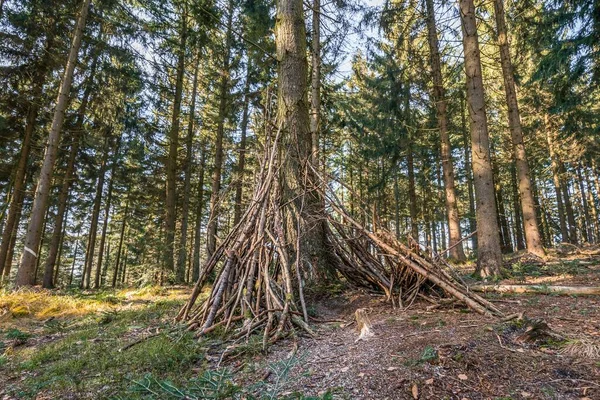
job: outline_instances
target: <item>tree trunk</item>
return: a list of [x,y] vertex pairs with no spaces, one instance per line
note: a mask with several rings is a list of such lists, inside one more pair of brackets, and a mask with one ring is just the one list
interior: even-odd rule
[[129,205],[129,199],[127,199],[123,213],[122,222],[120,233],[119,241],[115,265],[115,269],[112,281],[112,285],[113,289],[116,285],[119,274],[119,269],[122,251],[126,225],[127,224],[127,220]]
[[515,220],[515,224],[516,246],[519,251],[525,249],[525,246],[523,230],[523,226],[521,218],[520,205],[520,197],[517,182],[516,170],[514,166],[511,166],[511,184],[513,191],[512,195],[513,201],[513,205]]
[[[470,150],[467,126],[466,121],[465,98],[461,97],[460,105],[461,107],[461,128],[463,135],[463,140],[465,163],[466,182],[468,191],[469,209],[469,218],[468,218],[470,233],[476,232],[477,228],[475,214],[475,199],[474,194],[472,166],[470,158]],[[473,251],[477,250],[477,234],[471,236],[471,244]]]
[[233,14],[234,8],[232,0],[230,0],[228,10],[228,16],[225,48],[224,52],[223,65],[219,87],[219,103],[217,127],[215,142],[215,157],[213,171],[211,190],[210,209],[210,214],[207,231],[207,254],[209,258],[216,248],[217,240],[218,219],[219,209],[219,197],[221,186],[221,179],[223,159],[223,155],[224,123],[225,123],[229,91],[231,46],[233,42],[232,27],[233,29]]
[[595,238],[595,243],[598,243],[600,240],[600,223],[599,219],[600,215],[598,209],[595,199],[598,199],[599,193],[594,194],[592,184],[590,178],[588,169],[584,165],[583,170],[587,188],[587,200],[592,213],[593,226],[594,230],[593,230]]
[[[299,254],[301,265],[307,270],[313,269],[319,272],[327,271],[331,265],[328,254],[323,203],[316,191],[309,191],[310,186],[317,183],[315,173],[310,167],[312,148],[307,90],[306,32],[302,0],[277,0],[277,11],[275,32],[278,64],[278,126],[282,128],[281,156],[284,164],[281,179],[282,204],[287,204],[285,226],[288,243],[296,243],[300,246],[292,245],[289,260],[295,260]],[[300,238],[295,237],[297,232],[301,232]]]
[[93,208],[90,225],[90,232],[86,252],[84,270],[84,275],[82,278],[82,287],[86,289],[90,288],[92,268],[94,259],[96,239],[97,235],[97,228],[105,179],[106,167],[109,150],[109,133],[106,132],[103,154],[98,177],[95,197],[94,198]]
[[178,53],[178,61],[176,77],[175,92],[172,115],[171,127],[169,135],[169,150],[166,165],[166,171],[167,175],[166,184],[165,232],[165,266],[168,271],[175,271],[174,258],[175,235],[176,221],[176,198],[178,140],[179,136],[181,103],[182,99],[183,81],[185,69],[185,49],[187,37],[187,7],[182,16],[182,28]]
[[67,164],[61,184],[61,189],[58,201],[58,208],[54,224],[54,228],[47,256],[45,263],[43,283],[43,288],[50,288],[54,287],[53,274],[62,234],[62,228],[67,202],[75,168],[75,163],[83,131],[83,124],[93,86],[93,79],[96,72],[98,57],[95,57],[91,66],[87,84],[79,107],[77,113],[77,119],[73,128],[71,137],[72,141],[68,157]]
[[561,242],[569,242],[569,234],[566,221],[566,217],[561,190],[561,184],[559,163],[557,155],[554,148],[554,137],[553,130],[549,116],[545,113],[544,124],[544,129],[545,129],[550,158],[553,177],[553,182],[555,191],[561,234]]
[[475,11],[473,0],[459,0],[463,37],[467,83],[467,97],[471,131],[472,163],[476,200],[476,208],[478,239],[478,254],[477,273],[483,277],[494,276],[501,274],[502,258],[500,244],[499,229],[494,198],[494,189],[487,122],[480,56]]
[[107,227],[108,229],[109,216],[112,200],[113,190],[116,172],[119,160],[119,153],[121,137],[118,137],[115,143],[113,153],[113,157],[111,169],[111,176],[109,182],[104,212],[104,218],[102,230],[99,247],[98,257],[96,269],[94,287],[96,288],[100,288],[100,281],[102,268],[102,264],[106,239]]
[[[42,94],[53,53],[52,49],[54,45],[54,30],[51,30],[46,41],[43,55],[39,64],[36,69],[36,74],[32,82],[33,88],[31,95],[32,100],[28,111],[19,160],[17,164],[16,171],[13,181],[13,192],[4,227],[0,244],[0,272],[11,269],[7,267],[7,257],[9,252],[9,245],[12,239],[13,228],[19,221],[17,217],[20,213],[23,203],[25,191],[25,177],[27,170],[28,161],[30,157],[31,143],[40,106],[40,98]],[[3,282],[8,279],[8,274],[1,274]],[[12,256],[10,262],[12,265]]]
[[447,104],[441,69],[441,65],[437,32],[435,18],[433,0],[426,0],[428,36],[433,77],[433,100],[436,105],[437,112],[438,128],[440,133],[441,149],[441,161],[442,165],[445,194],[445,203],[446,207],[449,232],[449,236],[450,258],[461,262],[466,260],[461,240],[460,218],[458,211],[455,187],[453,164],[451,152],[452,152],[449,135],[448,126]]
[[241,130],[241,137],[239,147],[239,152],[237,170],[237,177],[234,207],[234,227],[239,222],[242,215],[243,186],[245,167],[246,143],[247,128],[249,116],[250,66],[251,65],[247,65],[246,80],[244,90],[244,99],[242,119],[240,128]]
[[500,49],[500,54],[506,97],[508,108],[509,126],[511,134],[521,205],[525,229],[526,251],[544,258],[545,253],[536,217],[536,211],[531,186],[530,172],[524,142],[512,65],[504,12],[504,0],[494,0],[494,5],[497,28],[498,42]]
[[206,150],[206,146],[204,142],[202,142],[200,151],[201,155],[198,176],[198,189],[195,222],[194,249],[193,256],[192,277],[192,281],[195,282],[198,280],[200,271],[201,231],[202,223],[202,216],[204,208],[204,186],[205,170]]
[[312,149],[312,163],[315,168],[319,168],[319,139],[321,96],[320,90],[321,86],[321,63],[320,18],[321,9],[320,0],[313,0],[312,8],[312,50],[311,54],[312,62],[311,87],[311,106],[310,125]]
[[578,245],[577,228],[574,212],[571,200],[571,195],[569,192],[569,182],[566,169],[564,163],[559,162],[560,178],[560,184],[563,195],[564,202],[567,219],[569,227],[569,241],[571,244]]
[[60,136],[72,82],[73,74],[82,38],[89,7],[91,0],[84,0],[74,34],[73,40],[57,100],[43,163],[39,178],[25,241],[25,245],[15,283],[17,286],[32,285],[34,276],[36,260],[38,256],[33,249],[38,249],[41,238],[41,229],[51,187],[54,165],[57,154]]
[[193,85],[192,90],[186,142],[186,156],[185,167],[184,188],[182,212],[181,235],[177,265],[176,282],[181,283],[185,282],[187,245],[188,226],[189,216],[189,206],[191,187],[192,159],[192,153],[194,130],[195,113],[199,66],[201,51],[198,51],[194,72]]

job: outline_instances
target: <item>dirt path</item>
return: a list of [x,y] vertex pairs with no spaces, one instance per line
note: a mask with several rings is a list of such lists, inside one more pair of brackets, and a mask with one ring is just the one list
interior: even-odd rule
[[[516,343],[515,338],[524,330],[514,323],[502,324],[460,308],[426,311],[427,303],[417,304],[407,311],[393,310],[386,304],[372,297],[356,295],[350,298],[321,301],[316,311],[327,311],[326,318],[351,320],[353,312],[360,307],[368,307],[376,336],[364,341],[355,342],[358,336],[355,325],[345,327],[336,322],[319,324],[317,338],[298,338],[297,361],[286,378],[285,393],[301,392],[307,395],[321,395],[328,390],[333,393],[333,398],[350,399],[564,399],[600,399],[600,360],[562,354],[560,345],[540,346]],[[570,338],[588,338],[600,346],[600,298],[577,298],[536,295],[527,297],[498,299],[497,304],[507,313],[523,311],[531,318],[542,318],[548,322],[551,328]],[[266,364],[288,359],[294,345],[291,340],[275,346],[267,358],[255,361],[263,367],[247,377],[251,380],[263,380]],[[276,374],[269,374],[266,381],[280,379]]]

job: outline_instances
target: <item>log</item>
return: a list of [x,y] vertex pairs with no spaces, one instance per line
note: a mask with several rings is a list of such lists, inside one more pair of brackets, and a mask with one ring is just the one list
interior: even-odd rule
[[594,286],[558,286],[536,285],[475,285],[470,287],[471,290],[479,292],[517,293],[531,293],[546,294],[550,293],[562,295],[600,295],[600,287]]

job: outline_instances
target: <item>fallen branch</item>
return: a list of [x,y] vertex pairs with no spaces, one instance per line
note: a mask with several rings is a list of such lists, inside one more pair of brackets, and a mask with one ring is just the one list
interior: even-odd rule
[[470,287],[471,290],[479,292],[517,293],[529,293],[546,294],[550,293],[562,295],[600,295],[600,287],[584,286],[558,286],[536,285],[475,285]]

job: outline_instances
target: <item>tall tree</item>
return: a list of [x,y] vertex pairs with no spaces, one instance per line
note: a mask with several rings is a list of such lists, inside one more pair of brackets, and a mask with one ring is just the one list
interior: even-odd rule
[[441,147],[441,154],[445,193],[445,201],[448,221],[449,235],[450,257],[461,262],[466,260],[461,240],[460,218],[458,213],[457,198],[455,189],[453,161],[448,126],[447,103],[446,99],[440,60],[438,37],[435,18],[433,0],[426,0],[428,37],[433,78],[433,100],[436,104],[438,127],[440,133]]
[[215,141],[215,154],[211,187],[210,210],[210,214],[207,232],[207,252],[209,257],[213,254],[217,244],[217,236],[220,194],[224,151],[223,146],[225,123],[228,102],[230,81],[231,54],[233,42],[233,25],[234,1],[230,0],[227,12],[227,16],[225,46],[223,53],[222,66],[220,73],[221,77],[218,88],[218,108],[217,125]]
[[525,148],[515,85],[513,69],[510,53],[504,9],[504,0],[494,0],[494,5],[497,29],[497,38],[500,49],[500,56],[508,111],[509,125],[513,147],[513,156],[515,160],[520,200],[525,230],[525,238],[527,251],[537,256],[544,257],[545,253],[537,221],[535,206],[531,185],[530,171]]
[[58,150],[59,141],[68,101],[75,67],[91,0],[84,0],[81,9],[77,22],[69,55],[57,100],[50,132],[48,138],[44,159],[38,182],[22,255],[15,283],[18,286],[31,285],[35,284],[35,266],[38,255],[34,249],[38,249],[42,234],[41,230],[51,187],[54,165]]
[[164,260],[166,269],[173,272],[175,268],[174,259],[176,217],[176,210],[177,162],[180,122],[180,116],[185,68],[186,43],[188,34],[187,29],[187,2],[184,3],[184,9],[181,14],[180,41],[177,53],[178,57],[175,86],[175,94],[173,104],[171,124],[168,141],[169,145],[166,167],[167,176],[166,183],[165,226],[165,247]]
[[459,4],[464,47],[467,99],[470,121],[473,177],[475,189],[478,245],[477,273],[484,277],[500,275],[502,264],[502,257],[500,243],[499,228],[495,203],[493,173],[490,155],[490,147],[480,54],[475,8],[473,0],[459,0]]

